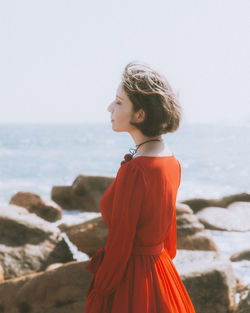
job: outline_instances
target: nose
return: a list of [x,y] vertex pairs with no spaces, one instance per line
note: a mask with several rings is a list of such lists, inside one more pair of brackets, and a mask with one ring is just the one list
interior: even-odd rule
[[112,111],[112,107],[113,101],[107,108],[107,109],[110,113]]

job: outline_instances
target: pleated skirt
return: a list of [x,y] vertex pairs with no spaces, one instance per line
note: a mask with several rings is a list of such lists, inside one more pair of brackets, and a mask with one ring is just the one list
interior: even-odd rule
[[[101,296],[93,290],[90,290],[84,312],[89,313],[196,313],[187,291],[167,251],[164,248],[160,255],[131,255],[129,259],[123,279],[115,291],[115,292],[107,296]],[[92,284],[96,275],[93,275]]]

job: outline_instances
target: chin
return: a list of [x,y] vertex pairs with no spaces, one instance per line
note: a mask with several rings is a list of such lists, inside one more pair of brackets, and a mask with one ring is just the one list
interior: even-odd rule
[[126,130],[119,129],[115,128],[112,124],[112,130],[116,132],[126,132]]
[[122,130],[111,128],[114,130],[112,131],[119,132],[124,132]]

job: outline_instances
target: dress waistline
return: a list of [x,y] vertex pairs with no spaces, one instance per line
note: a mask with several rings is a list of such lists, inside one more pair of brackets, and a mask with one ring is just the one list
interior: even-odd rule
[[161,254],[164,249],[164,242],[160,242],[162,243],[156,245],[150,246],[134,246],[132,251],[132,255],[156,255]]
[[[164,242],[160,242],[162,243],[152,246],[134,246],[132,250],[132,255],[157,255],[161,254],[164,249]],[[90,261],[85,268],[89,273],[94,274],[96,273],[103,260],[105,254],[106,248],[105,246],[104,248],[98,249],[94,255],[92,257]]]

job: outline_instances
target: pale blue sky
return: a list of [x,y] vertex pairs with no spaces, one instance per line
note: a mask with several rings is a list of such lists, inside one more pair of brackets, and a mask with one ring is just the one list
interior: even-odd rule
[[213,122],[234,123],[244,123],[250,120],[250,0],[157,0],[151,1],[143,0],[67,1],[63,0],[23,1],[1,0],[0,5],[0,102],[1,108],[0,123],[29,122],[36,123],[51,122],[109,122],[109,113],[105,110],[115,95],[124,66],[131,60],[140,60],[147,63],[164,74],[180,97],[184,112],[184,121],[190,123],[196,122],[207,123]]

